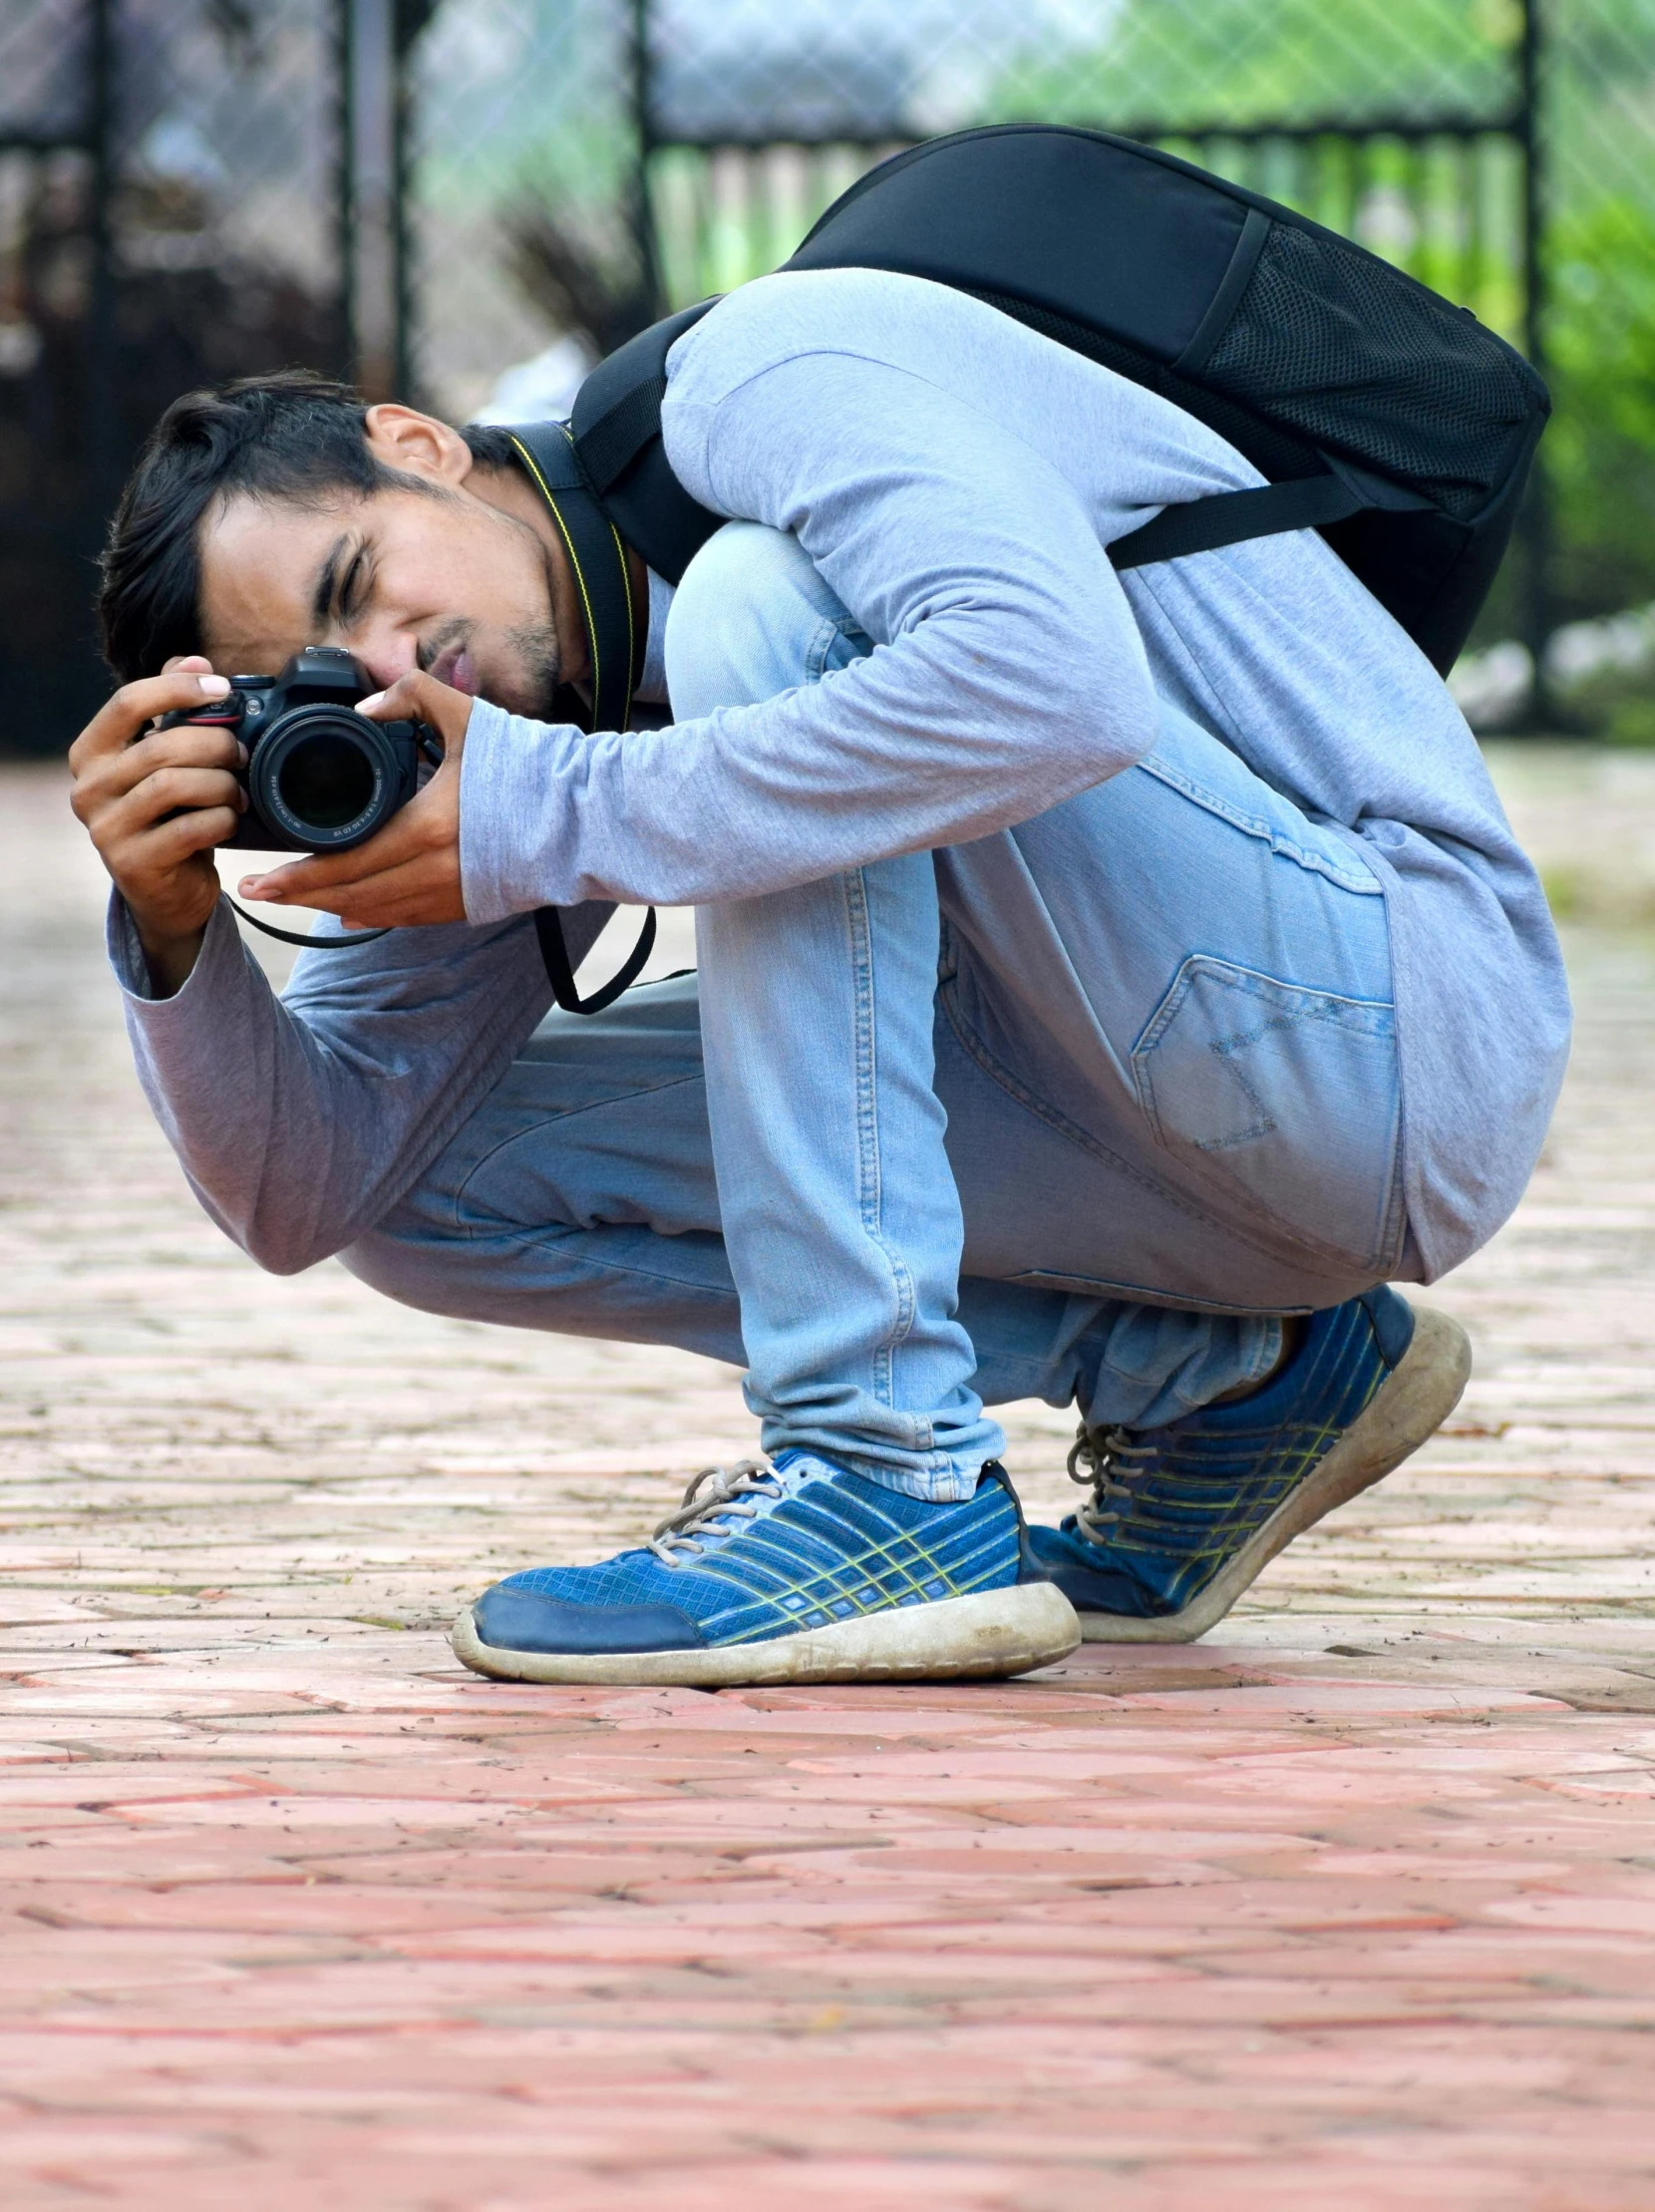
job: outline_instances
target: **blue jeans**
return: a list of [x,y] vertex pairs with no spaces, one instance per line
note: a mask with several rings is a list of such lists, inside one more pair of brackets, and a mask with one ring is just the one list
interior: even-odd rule
[[[1171,1420],[1264,1373],[1279,1352],[1281,1315],[1331,1305],[1410,1266],[1398,1153],[1399,1096],[1384,896],[1353,835],[1307,817],[1192,721],[1167,711],[1156,748],[1140,766],[1016,828],[956,848],[900,856],[792,890],[697,911],[698,977],[644,988],[595,1020],[553,1015],[411,1195],[348,1255],[354,1271],[410,1304],[517,1325],[686,1346],[741,1364],[767,1450],[809,1446],[911,1495],[963,1497],[1004,1439],[983,1405],[1036,1395],[1105,1423]],[[691,718],[824,679],[871,647],[789,535],[732,522],[697,555],[673,603],[664,646],[675,713]]]

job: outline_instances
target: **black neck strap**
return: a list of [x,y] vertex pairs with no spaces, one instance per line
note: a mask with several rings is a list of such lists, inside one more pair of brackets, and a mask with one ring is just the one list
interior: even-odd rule
[[523,466],[547,503],[569,560],[588,651],[590,694],[589,729],[623,731],[628,726],[640,641],[630,570],[623,541],[592,490],[579,462],[570,433],[561,423],[512,427],[509,435]]

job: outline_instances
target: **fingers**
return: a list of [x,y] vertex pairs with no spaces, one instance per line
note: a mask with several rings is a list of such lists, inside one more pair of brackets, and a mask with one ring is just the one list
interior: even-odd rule
[[219,770],[231,772],[247,763],[247,750],[229,729],[181,725],[169,730],[153,733],[128,746],[123,752],[101,763],[93,779],[86,780],[104,796],[123,796],[148,780],[176,770]]
[[474,703],[471,697],[421,671],[413,671],[387,689],[358,703],[358,711],[377,721],[411,720],[426,724],[437,731],[448,748],[459,745],[464,739]]
[[98,816],[98,834],[103,843],[129,838],[180,810],[213,809],[227,812],[232,826],[245,806],[245,795],[236,778],[224,769],[181,766],[166,767],[136,781],[131,790],[112,796]]
[[239,886],[242,895],[259,900],[314,905],[353,886],[424,857],[429,848],[424,838],[409,833],[406,806],[386,827],[364,843],[344,853],[312,856],[283,866],[263,876],[245,877]]
[[263,876],[245,878],[239,887],[244,897],[316,907],[351,922],[371,926],[459,921],[465,918],[459,846],[458,778],[446,768],[373,838],[348,853],[308,858]]
[[171,870],[191,856],[206,852],[223,843],[234,831],[239,819],[239,809],[233,805],[198,805],[148,826],[133,843],[141,846],[141,858],[153,875]]
[[[275,903],[293,903],[333,914],[349,928],[390,927],[460,921],[466,919],[458,866],[438,855],[424,855],[378,873],[364,882],[331,888],[313,888],[289,894]],[[269,899],[268,888],[253,889],[250,878],[237,886],[240,896]],[[278,873],[284,877],[298,871],[285,869]]]
[[78,778],[96,763],[122,751],[152,719],[175,710],[185,710],[224,698],[230,688],[226,678],[210,673],[180,671],[132,683],[118,690],[75,740],[68,759],[72,771]]
[[[158,818],[176,806],[205,803],[240,809],[244,802],[233,770],[245,763],[245,751],[229,730],[180,726],[172,730],[153,733],[115,754],[93,758],[76,779],[71,791],[71,807],[107,858],[112,840],[130,832],[131,825]],[[178,781],[208,776],[209,782]]]
[[423,858],[450,854],[458,875],[458,813],[457,781],[448,763],[442,771],[372,838],[344,853],[314,856],[285,866],[266,876],[246,879],[240,887],[245,896],[276,902],[321,903],[316,894],[333,894]]

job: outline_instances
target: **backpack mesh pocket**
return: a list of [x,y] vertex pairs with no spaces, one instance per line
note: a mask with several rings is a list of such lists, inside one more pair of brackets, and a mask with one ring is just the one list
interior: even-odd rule
[[1476,514],[1502,480],[1530,418],[1539,382],[1524,360],[1471,317],[1358,248],[1276,221],[1235,314],[1203,368],[1202,381],[1253,407],[1261,416],[1317,445],[1429,492],[1450,516]]

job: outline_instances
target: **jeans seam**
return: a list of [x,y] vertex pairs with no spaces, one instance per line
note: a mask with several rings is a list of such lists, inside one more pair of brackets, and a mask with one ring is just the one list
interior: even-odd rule
[[[853,995],[853,1038],[857,1134],[858,1206],[862,1230],[885,1258],[895,1302],[892,1327],[872,1358],[873,1396],[894,1412],[894,1347],[911,1331],[915,1307],[914,1285],[909,1271],[882,1234],[882,1164],[880,1160],[877,1080],[876,985],[865,871],[855,868],[843,876]],[[910,1447],[927,1451],[934,1448],[928,1422],[925,1440]]]
[[[569,1257],[569,1264],[591,1274],[664,1284],[676,1295],[739,1304],[736,1288],[696,1283],[671,1274],[607,1258],[597,1258],[577,1252]],[[588,1236],[619,1224],[598,1224],[584,1228],[573,1224],[547,1224],[535,1229],[515,1228],[503,1224],[494,1230],[473,1229],[466,1232],[473,1240],[482,1238],[527,1249],[537,1248],[547,1238],[557,1241]]]
[[823,616],[805,657],[806,683],[815,683],[822,679],[828,654],[840,630],[840,625],[830,616]]
[[550,1113],[542,1113],[537,1119],[517,1127],[480,1154],[455,1186],[450,1204],[455,1231],[468,1236],[479,1234],[463,1220],[461,1208],[467,1191],[478,1176],[502,1151],[528,1134],[613,1105],[622,1100],[655,1095],[705,1081],[698,1073],[671,1078],[655,1084],[642,1084],[615,1092],[612,1096]]
[[1249,815],[1151,756],[1137,764],[1146,774],[1236,830],[1268,845],[1272,852],[1354,896],[1383,898],[1383,887],[1370,871],[1345,873],[1335,861],[1288,838],[1263,815]]

